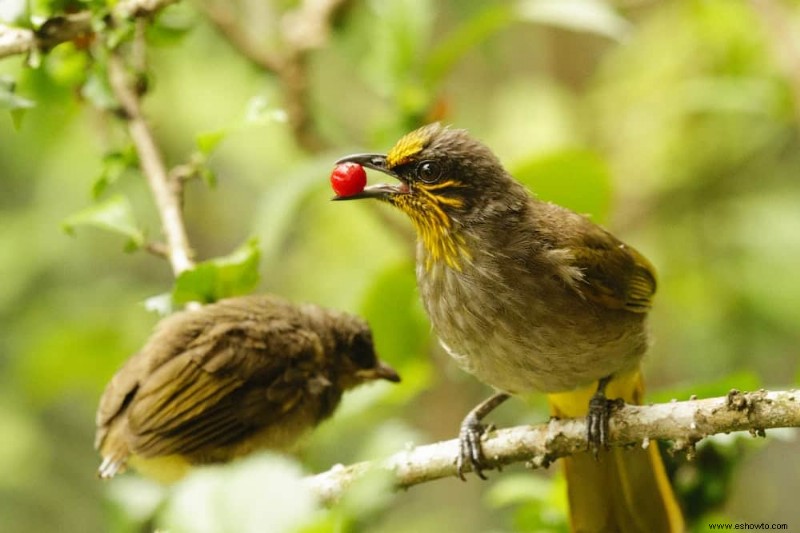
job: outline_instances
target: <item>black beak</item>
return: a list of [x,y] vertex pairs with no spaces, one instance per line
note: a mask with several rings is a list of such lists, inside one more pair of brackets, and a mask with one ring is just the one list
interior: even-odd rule
[[370,198],[387,199],[388,197],[399,194],[407,194],[409,191],[407,185],[397,173],[392,170],[387,168],[386,161],[386,156],[382,154],[354,154],[341,158],[334,163],[337,165],[344,163],[355,163],[367,168],[379,171],[395,178],[401,181],[400,185],[395,185],[382,183],[366,187],[362,192],[354,195],[343,197],[336,196],[332,199],[337,201]]
[[379,361],[376,367],[369,369],[362,369],[357,371],[356,375],[362,379],[367,380],[374,380],[381,379],[396,383],[401,381],[399,374],[391,367],[387,364],[381,361]]
[[386,156],[381,154],[351,154],[353,155],[346,156],[336,161],[336,165],[349,162],[358,164],[364,167],[380,171],[391,176],[396,177],[395,173],[387,169],[386,164]]

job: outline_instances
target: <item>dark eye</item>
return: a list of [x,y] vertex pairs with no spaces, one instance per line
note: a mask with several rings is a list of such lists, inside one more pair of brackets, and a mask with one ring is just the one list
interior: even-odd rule
[[437,163],[433,161],[422,161],[417,167],[417,178],[424,183],[433,183],[439,179],[440,175],[439,167]]
[[371,368],[375,366],[376,362],[376,357],[371,334],[367,333],[360,333],[353,339],[350,351],[350,357],[357,366],[361,368]]

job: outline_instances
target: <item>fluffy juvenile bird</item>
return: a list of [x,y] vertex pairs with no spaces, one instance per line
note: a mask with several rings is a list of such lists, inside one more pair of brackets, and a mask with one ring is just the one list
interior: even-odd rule
[[572,417],[589,416],[588,434],[600,460],[596,461],[588,452],[565,459],[573,530],[585,532],[677,532],[683,530],[683,521],[655,445],[646,450],[605,449],[608,414],[606,395],[633,403],[642,402],[640,362],[648,346],[646,318],[656,286],[655,270],[643,255],[585,217],[534,197],[506,171],[490,149],[463,131],[431,124],[403,136],[387,154],[357,154],[340,159],[336,164],[356,163],[395,177],[400,183],[372,185],[358,194],[337,199],[375,198],[393,205],[409,216],[418,234],[416,276],[423,303],[443,346],[462,368],[499,392],[475,409],[462,422],[459,474],[469,465],[480,475],[486,465],[481,450],[481,418],[511,395],[526,395],[532,392],[546,392],[555,415]]
[[97,413],[95,446],[103,458],[97,474],[102,478],[111,478],[130,464],[143,473],[162,481],[173,481],[185,474],[191,465],[225,462],[260,449],[287,451],[304,434],[333,413],[345,391],[367,381],[382,379],[398,383],[399,374],[376,357],[371,332],[365,321],[351,314],[307,304],[298,306],[272,296],[249,296],[226,299],[195,310],[178,312],[161,321],[145,346],[114,375],[102,396]]

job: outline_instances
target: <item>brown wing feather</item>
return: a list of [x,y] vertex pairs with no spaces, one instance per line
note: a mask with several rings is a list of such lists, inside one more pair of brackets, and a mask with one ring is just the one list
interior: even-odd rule
[[158,368],[180,353],[187,344],[201,333],[202,325],[192,320],[192,314],[183,312],[173,315],[163,320],[146,346],[139,352],[131,357],[113,377],[103,392],[96,416],[97,431],[95,441],[96,448],[100,448],[108,434],[114,420],[124,412],[138,392],[141,384]]
[[314,334],[287,324],[272,324],[267,332],[261,323],[246,324],[216,324],[195,339],[186,349],[157,369],[142,382],[128,409],[131,451],[145,457],[172,454],[190,454],[222,447],[277,421],[287,408],[301,399],[309,373],[295,370],[306,368],[314,369],[322,355],[322,347]]
[[145,363],[141,353],[131,357],[125,364],[113,377],[106,387],[100,401],[96,415],[96,423],[95,448],[99,450],[108,435],[112,421],[125,410],[137,391],[140,379],[144,373]]
[[536,234],[530,240],[547,248],[546,254],[559,275],[585,299],[611,309],[625,310],[638,313],[645,313],[649,311],[656,288],[655,270],[648,260],[635,249],[625,244],[604,229],[583,216],[551,203],[531,201],[530,226]]
[[654,268],[647,259],[636,250],[623,243],[602,228],[586,220],[585,230],[576,235],[577,242],[572,248],[574,252],[574,265],[579,268],[583,275],[583,282],[576,285],[577,290],[587,299],[603,305],[611,309],[624,309],[632,312],[643,313],[649,311],[656,288],[656,281]]

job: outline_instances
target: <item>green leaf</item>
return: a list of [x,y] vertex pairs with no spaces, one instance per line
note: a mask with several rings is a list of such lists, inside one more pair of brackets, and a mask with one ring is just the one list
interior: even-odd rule
[[116,195],[106,200],[99,202],[80,211],[68,217],[62,222],[61,226],[64,231],[72,235],[76,226],[85,225],[92,226],[124,235],[130,239],[128,245],[137,248],[142,246],[145,240],[144,235],[136,222],[131,205],[127,198],[121,195]]
[[[58,46],[47,52],[44,64],[44,70],[50,78],[51,82],[70,91],[70,96],[74,98],[74,90],[85,82],[88,73],[93,70],[92,63],[94,59],[90,54],[77,50],[73,44]],[[42,101],[46,100],[41,96]]]
[[92,188],[92,196],[95,200],[102,195],[110,185],[112,185],[127,171],[138,168],[138,157],[133,145],[129,145],[121,150],[108,153],[103,157],[101,174],[96,180]]
[[226,136],[228,132],[225,130],[217,130],[215,131],[205,132],[197,134],[195,138],[195,143],[200,153],[204,156],[209,156]]
[[251,239],[229,255],[198,263],[195,267],[180,274],[176,280],[172,294],[174,302],[178,304],[193,301],[198,301],[204,303],[210,303],[223,298],[249,293],[255,288],[259,280],[259,264],[260,254],[257,239]]
[[611,200],[611,177],[604,160],[594,152],[583,149],[567,149],[548,154],[542,157],[537,157],[522,164],[513,170],[512,174],[525,184],[541,199],[562,205],[582,214],[591,214],[595,221],[602,222],[608,216]]
[[516,13],[520,20],[537,23],[551,25],[571,30],[593,33],[617,40],[623,40],[629,33],[632,25],[624,18],[619,15],[605,2],[598,0],[522,0],[516,4]]
[[5,109],[11,111],[29,109],[35,106],[35,102],[20,96],[16,94],[16,83],[14,79],[8,76],[0,76],[0,109]]

